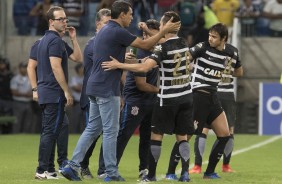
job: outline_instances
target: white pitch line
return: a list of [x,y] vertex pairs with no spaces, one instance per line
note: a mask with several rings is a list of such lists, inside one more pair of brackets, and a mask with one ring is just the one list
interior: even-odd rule
[[[233,152],[232,151],[232,156],[238,155],[239,154],[244,153],[253,149],[259,148],[263,146],[273,142],[277,140],[282,138],[282,136],[276,136],[272,137],[266,140],[259,143],[253,145],[247,148],[240,149]],[[176,174],[180,174],[181,173],[181,169],[180,169],[176,171]],[[165,175],[161,175],[158,179],[165,178]],[[208,161],[204,161],[203,164],[208,164]],[[192,168],[194,165],[195,164],[190,164],[190,168]]]

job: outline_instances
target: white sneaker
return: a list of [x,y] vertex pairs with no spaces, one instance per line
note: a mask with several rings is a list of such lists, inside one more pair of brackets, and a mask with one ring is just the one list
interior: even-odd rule
[[97,176],[98,179],[102,179],[106,178],[107,174],[105,173],[98,175]]
[[44,173],[40,174],[41,173],[36,173],[35,178],[36,179],[42,180],[49,179],[60,179],[57,177],[57,173],[55,172],[50,172],[50,173],[46,171]]
[[149,173],[148,169],[144,169],[145,170],[141,170],[139,173],[139,178],[142,178],[146,176],[147,174],[148,176],[148,171]]

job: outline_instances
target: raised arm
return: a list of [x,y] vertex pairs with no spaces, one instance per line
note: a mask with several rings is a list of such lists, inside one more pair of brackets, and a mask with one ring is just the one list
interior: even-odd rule
[[131,46],[138,48],[140,48],[146,50],[150,50],[153,46],[157,44],[160,39],[163,38],[166,33],[174,31],[178,31],[180,27],[180,22],[178,22],[172,23],[172,17],[160,30],[158,33],[151,37],[145,40],[141,40],[143,39],[137,37],[131,44]]
[[73,27],[68,27],[69,36],[71,40],[73,47],[73,53],[69,56],[72,61],[73,59],[73,61],[78,63],[82,63],[83,59],[83,56],[79,45],[77,40],[76,33],[76,29]]

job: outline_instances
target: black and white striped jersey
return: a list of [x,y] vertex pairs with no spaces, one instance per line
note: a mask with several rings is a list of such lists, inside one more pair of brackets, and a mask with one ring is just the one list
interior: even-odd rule
[[165,42],[155,48],[154,53],[149,57],[156,61],[159,66],[160,80],[160,89],[158,94],[160,106],[167,105],[175,105],[185,103],[187,102],[187,95],[192,92],[190,82],[189,61],[187,58],[189,49],[184,39],[178,37],[174,37],[169,39]]
[[240,68],[241,64],[238,53],[238,49],[233,46],[229,44],[225,44],[225,47],[223,51],[220,51],[210,46],[208,42],[202,42],[190,49],[190,53],[195,60],[195,64],[194,69],[192,76],[192,86],[193,90],[202,89],[210,91],[216,91],[220,82],[222,88],[228,89],[233,88],[234,84],[234,77],[233,79],[232,74],[235,68]]

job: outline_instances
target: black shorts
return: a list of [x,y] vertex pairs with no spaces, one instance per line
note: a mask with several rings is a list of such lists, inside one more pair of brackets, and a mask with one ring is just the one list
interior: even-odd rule
[[201,134],[204,127],[210,126],[213,121],[223,112],[221,105],[216,93],[207,93],[199,91],[195,91],[193,96],[194,110],[194,121],[196,129],[195,133],[197,134]]
[[189,102],[183,104],[172,106],[164,106],[160,107],[157,103],[154,107],[152,119],[151,131],[154,133],[159,134],[170,134],[184,135],[189,134],[187,135],[192,135],[194,134],[193,113],[193,101],[192,94]]
[[[227,95],[223,92],[218,92],[218,98],[224,111],[226,115],[229,127],[234,127],[236,119],[236,103],[234,98],[234,94],[231,93],[231,95],[229,94]],[[210,126],[206,124],[205,127],[210,129],[211,128]]]

